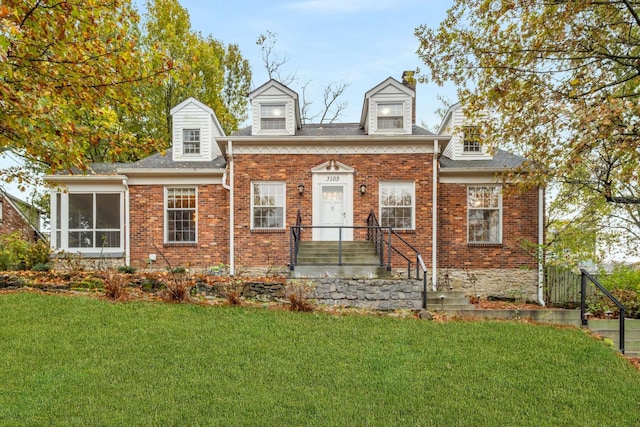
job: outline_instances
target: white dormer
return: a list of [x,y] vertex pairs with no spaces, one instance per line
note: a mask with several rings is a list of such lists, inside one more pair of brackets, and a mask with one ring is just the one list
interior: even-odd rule
[[390,77],[366,93],[361,118],[360,124],[369,135],[377,135],[412,134],[413,108],[413,102],[415,98],[415,90],[408,86],[399,82],[393,78]]
[[447,157],[453,160],[486,160],[494,158],[491,154],[481,142],[481,132],[480,120],[486,119],[487,115],[482,115],[479,119],[471,120],[465,116],[464,109],[459,102],[449,108],[441,125],[438,130],[438,134],[451,136],[450,142],[443,153]]
[[170,110],[173,122],[172,141],[172,161],[211,161],[222,154],[215,139],[226,136],[213,110],[209,107],[195,99],[190,97]]
[[298,98],[298,94],[280,83],[272,79],[249,94],[249,98],[252,110],[252,135],[257,135],[270,136],[295,135],[297,129],[300,129],[301,125]]

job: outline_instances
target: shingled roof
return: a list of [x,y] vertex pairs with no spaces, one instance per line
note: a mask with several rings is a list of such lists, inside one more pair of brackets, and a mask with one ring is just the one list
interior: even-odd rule
[[[304,124],[301,128],[296,131],[296,135],[291,137],[297,137],[301,138],[308,137],[342,137],[365,136],[367,135],[359,123],[326,123],[324,124]],[[412,135],[434,135],[434,134],[419,126],[414,125],[412,128]],[[232,136],[252,136],[252,128],[249,126],[235,132]]]
[[485,170],[493,170],[512,169],[522,166],[526,160],[525,158],[500,149],[497,149],[492,159],[482,160],[453,160],[445,156],[441,156],[440,161],[440,166],[442,171],[453,170],[468,170],[472,171]]

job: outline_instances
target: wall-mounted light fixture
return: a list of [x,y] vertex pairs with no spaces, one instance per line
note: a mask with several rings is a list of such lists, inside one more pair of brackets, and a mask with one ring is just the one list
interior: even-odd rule
[[303,194],[304,190],[304,188],[305,188],[303,184],[298,184],[298,190],[299,194]]
[[364,184],[361,184],[359,188],[361,194],[365,194],[366,193],[366,189],[368,187]]

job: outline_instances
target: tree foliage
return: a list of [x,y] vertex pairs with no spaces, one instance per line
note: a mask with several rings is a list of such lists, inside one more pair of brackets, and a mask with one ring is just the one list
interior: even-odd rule
[[145,126],[145,131],[157,138],[161,138],[168,142],[171,140],[171,108],[191,96],[211,107],[215,112],[225,132],[229,133],[237,129],[239,125],[247,116],[247,102],[246,95],[249,91],[251,79],[251,71],[248,61],[242,57],[239,47],[235,44],[225,45],[210,35],[205,37],[192,30],[188,12],[175,0],[149,0],[147,4],[144,27],[144,41],[147,49],[160,51],[172,61],[173,69],[165,75],[159,85],[151,85],[142,89],[150,103],[148,114],[149,120],[140,124]]
[[[420,41],[419,55],[428,67],[429,73],[420,77],[437,83],[454,82],[459,88],[459,97],[471,117],[485,111],[493,111],[492,120],[484,125],[487,145],[510,147],[527,158],[527,184],[542,185],[551,182],[559,185],[560,197],[571,193],[573,205],[557,203],[557,207],[566,214],[563,229],[590,223],[588,230],[605,228],[605,240],[614,245],[610,230],[627,230],[619,238],[640,235],[640,223],[637,210],[640,200],[640,2],[629,0],[510,0],[500,1],[478,0],[456,0],[439,28],[417,27],[416,34]],[[632,251],[638,251],[638,240],[630,239]]]
[[484,110],[495,111],[495,120],[487,124],[485,131],[489,143],[504,144],[514,147],[529,159],[530,178],[539,184],[551,178],[587,189],[614,203],[637,203],[639,199],[628,193],[624,183],[637,187],[640,162],[639,88],[640,84],[640,2],[628,0],[559,0],[533,1],[523,0],[499,1],[457,0],[437,29],[421,26],[415,30],[421,44],[418,53],[430,70],[430,75],[421,77],[440,83],[451,80],[460,87],[459,96],[472,114]]
[[119,119],[123,115],[134,117],[144,109],[145,101],[131,92],[135,85],[167,70],[172,65],[161,60],[155,63],[155,68],[148,68],[148,52],[140,51],[135,29],[139,18],[128,0],[85,0],[81,1],[7,0],[0,7],[0,151],[10,150],[20,156],[39,171],[51,172],[84,166],[99,146],[102,159],[114,160],[154,148],[152,141],[148,144],[140,144],[136,135],[129,132]]

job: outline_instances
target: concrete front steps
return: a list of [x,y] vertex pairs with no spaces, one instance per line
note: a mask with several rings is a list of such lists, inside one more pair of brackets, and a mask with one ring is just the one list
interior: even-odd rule
[[380,266],[380,259],[372,242],[366,241],[343,241],[341,248],[343,257],[339,258],[339,241],[301,241],[299,245],[297,263],[290,275],[295,278],[349,278],[353,277],[376,278],[387,278],[389,273],[385,267]]
[[529,320],[542,323],[568,325],[580,327],[580,310],[547,309],[480,309],[473,305],[464,291],[432,291],[430,288],[427,293],[427,310],[432,311],[441,312],[452,318],[465,319],[474,319],[519,320]]
[[[590,319],[587,326],[592,332],[604,337],[609,338],[613,341],[616,349],[620,349],[619,342],[619,329],[620,323],[619,319],[614,319],[610,320],[604,319]],[[625,319],[625,355],[632,357],[640,357],[640,319]]]

